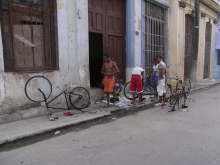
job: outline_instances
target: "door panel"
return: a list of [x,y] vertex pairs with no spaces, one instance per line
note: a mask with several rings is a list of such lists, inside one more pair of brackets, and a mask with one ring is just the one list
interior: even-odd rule
[[112,60],[116,62],[120,70],[121,75],[124,80],[125,78],[126,56],[125,53],[125,28],[126,30],[125,23],[125,5],[126,1],[124,0],[107,0],[108,2],[106,6],[106,22],[108,26],[106,26],[106,47],[105,51],[109,53]]
[[124,75],[125,74],[124,63],[125,62],[122,55],[123,55],[123,49],[121,49],[123,46],[123,42],[124,42],[122,38],[123,37],[117,36],[109,36],[108,39],[109,39],[108,41],[110,58],[115,62],[116,62],[117,65],[120,71],[121,75]]
[[103,35],[103,52],[105,53],[109,53],[111,60],[115,61],[119,68],[121,73],[121,78],[125,80],[125,68],[126,64],[125,45],[125,10],[126,0],[88,0],[89,8],[89,31],[91,32],[102,33]]
[[104,0],[88,0],[88,5],[89,9],[88,13],[89,25],[89,31],[92,32],[104,33],[105,23],[105,9]]

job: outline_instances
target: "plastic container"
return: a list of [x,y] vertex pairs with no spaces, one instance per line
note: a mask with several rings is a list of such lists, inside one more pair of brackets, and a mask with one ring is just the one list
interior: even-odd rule
[[156,76],[151,76],[153,77],[149,77],[150,83],[152,86],[156,86],[157,85],[156,82],[158,79],[158,77]]

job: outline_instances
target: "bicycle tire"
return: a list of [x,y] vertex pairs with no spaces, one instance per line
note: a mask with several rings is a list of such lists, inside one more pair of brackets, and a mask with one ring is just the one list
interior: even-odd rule
[[38,90],[40,89],[45,95],[46,99],[47,99],[51,96],[52,90],[52,85],[51,83],[46,77],[42,76],[36,76],[32,77],[26,82],[25,87],[25,94],[28,99],[34,102],[41,102],[45,101],[45,100],[42,93]]
[[[132,100],[133,100],[133,96],[131,92],[130,91],[130,87],[131,81],[130,81],[126,83],[124,87],[124,94],[127,99]],[[135,94],[135,99],[139,97],[137,96],[139,95]]]
[[[177,94],[173,101],[174,101],[173,108],[175,110],[179,108],[179,104],[180,104],[179,100],[180,98],[180,94],[178,92]],[[176,107],[178,104],[178,108]]]
[[171,98],[172,94],[172,90],[170,85],[168,84],[165,85],[166,94],[166,98],[165,102],[169,102]]
[[191,83],[189,78],[185,81],[184,86],[184,97],[187,99],[189,99],[191,91]]
[[90,96],[88,90],[83,87],[78,87],[74,88],[70,93],[69,91],[69,100],[72,106],[76,109],[82,109],[87,108],[90,103]]

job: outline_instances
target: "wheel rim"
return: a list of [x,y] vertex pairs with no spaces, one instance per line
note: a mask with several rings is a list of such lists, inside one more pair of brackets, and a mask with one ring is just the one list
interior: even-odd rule
[[52,85],[50,81],[45,77],[41,76],[34,76],[27,81],[25,85],[25,93],[28,99],[34,102],[41,102],[45,101],[45,100],[42,93],[38,90],[40,89],[45,95],[45,96],[47,100],[50,96],[52,92]]
[[77,109],[82,109],[87,107],[90,101],[90,97],[89,93],[85,88],[81,87],[76,87],[78,88],[74,88],[70,93],[70,98],[69,98],[72,105],[74,107]]

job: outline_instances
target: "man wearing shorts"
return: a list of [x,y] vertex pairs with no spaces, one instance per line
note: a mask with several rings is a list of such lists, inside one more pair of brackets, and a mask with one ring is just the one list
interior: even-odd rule
[[156,59],[158,63],[158,70],[157,77],[158,75],[157,86],[157,90],[159,98],[159,102],[156,104],[154,105],[157,106],[166,105],[165,100],[166,102],[166,97],[165,82],[166,66],[166,65],[162,60],[162,58],[159,54],[156,58]]
[[104,86],[104,92],[106,93],[107,103],[105,107],[106,108],[110,106],[109,103],[110,99],[109,101],[109,94],[113,92],[113,88],[115,83],[115,79],[114,75],[117,73],[119,73],[119,70],[115,62],[111,61],[108,54],[104,54],[104,58],[103,56],[104,62],[101,72],[104,76],[103,82]]
[[132,72],[131,82],[130,89],[131,94],[132,92],[133,99],[132,104],[135,104],[135,96],[137,92],[139,100],[138,104],[143,104],[142,101],[142,94],[143,90],[142,85],[142,78],[144,71],[144,69],[139,67],[135,67]]

